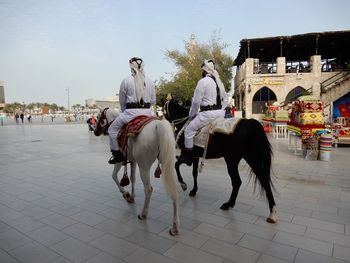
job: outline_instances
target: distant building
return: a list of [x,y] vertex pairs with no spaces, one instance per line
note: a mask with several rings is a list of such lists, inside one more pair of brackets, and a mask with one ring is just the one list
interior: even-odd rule
[[118,95],[116,96],[112,96],[108,97],[105,99],[98,100],[96,99],[88,99],[85,101],[86,107],[95,107],[100,108],[102,109],[107,107],[115,109],[120,109],[119,101],[119,97]]
[[41,114],[49,114],[50,110],[49,112],[49,107],[47,106],[42,106],[41,111],[42,111]]
[[0,81],[0,112],[3,112],[5,105],[5,101],[4,86],[3,81]]
[[325,116],[335,116],[341,102],[350,100],[350,31],[337,31],[333,32],[327,32],[311,33],[299,35],[246,39],[240,40],[240,50],[234,63],[237,68],[234,80],[234,95],[236,108],[243,111],[246,117],[260,119],[264,116],[265,104],[276,102],[283,104],[293,101],[302,94],[310,93],[323,101],[325,107],[324,112]]

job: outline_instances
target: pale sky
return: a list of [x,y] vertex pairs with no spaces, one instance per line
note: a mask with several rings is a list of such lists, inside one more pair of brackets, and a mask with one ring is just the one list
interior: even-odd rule
[[70,104],[84,104],[87,98],[101,99],[117,94],[121,80],[130,74],[128,63],[129,57],[138,56],[144,59],[146,75],[155,81],[176,71],[175,66],[165,58],[165,51],[175,49],[184,51],[184,42],[194,33],[198,42],[207,43],[214,31],[220,31],[221,40],[231,46],[226,50],[235,58],[239,49],[239,41],[244,38],[266,37],[328,31],[350,30],[350,0],[297,0],[289,1],[277,0],[273,1],[197,0],[132,0],[0,0],[0,79],[4,82],[6,102],[48,102],[67,107],[68,98],[66,88],[70,89]]

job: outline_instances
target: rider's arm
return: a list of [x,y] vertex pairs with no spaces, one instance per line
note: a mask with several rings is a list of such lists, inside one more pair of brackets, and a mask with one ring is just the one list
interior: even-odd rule
[[201,79],[198,83],[195,89],[194,94],[192,101],[191,107],[189,115],[190,118],[193,118],[198,112],[200,107],[200,103],[201,103],[204,93],[203,88],[203,79]]
[[119,101],[121,109],[121,112],[125,112],[124,111],[126,107],[126,85],[125,80],[123,80],[120,86],[119,95]]

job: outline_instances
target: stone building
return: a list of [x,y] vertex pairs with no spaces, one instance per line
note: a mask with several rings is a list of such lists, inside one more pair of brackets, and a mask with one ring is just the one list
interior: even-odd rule
[[350,98],[350,31],[337,31],[333,32],[313,33],[298,35],[248,39],[240,40],[240,49],[234,64],[237,68],[234,80],[234,95],[236,108],[243,111],[245,117],[261,119],[264,114],[266,103],[278,102],[285,105],[303,94],[311,94],[318,97],[323,101],[325,108],[324,112],[326,116],[332,116],[336,102],[345,98]]
[[115,95],[117,96],[111,96],[104,99],[96,100],[98,99],[87,99],[85,102],[86,106],[89,107],[95,107],[100,108],[102,109],[107,107],[115,109],[120,109],[119,99],[119,95]]

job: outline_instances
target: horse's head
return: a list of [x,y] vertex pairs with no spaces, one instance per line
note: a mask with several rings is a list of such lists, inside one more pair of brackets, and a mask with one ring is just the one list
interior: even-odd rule
[[107,118],[106,113],[109,108],[104,108],[106,109],[101,110],[97,117],[96,126],[94,130],[94,132],[95,136],[99,136],[102,134],[108,134],[108,128],[110,123],[108,122]]
[[163,109],[163,114],[166,119],[170,122],[174,124],[177,129],[181,129],[185,122],[188,118],[189,113],[189,109],[181,105],[174,100],[172,99],[173,100],[169,100],[164,104]]

